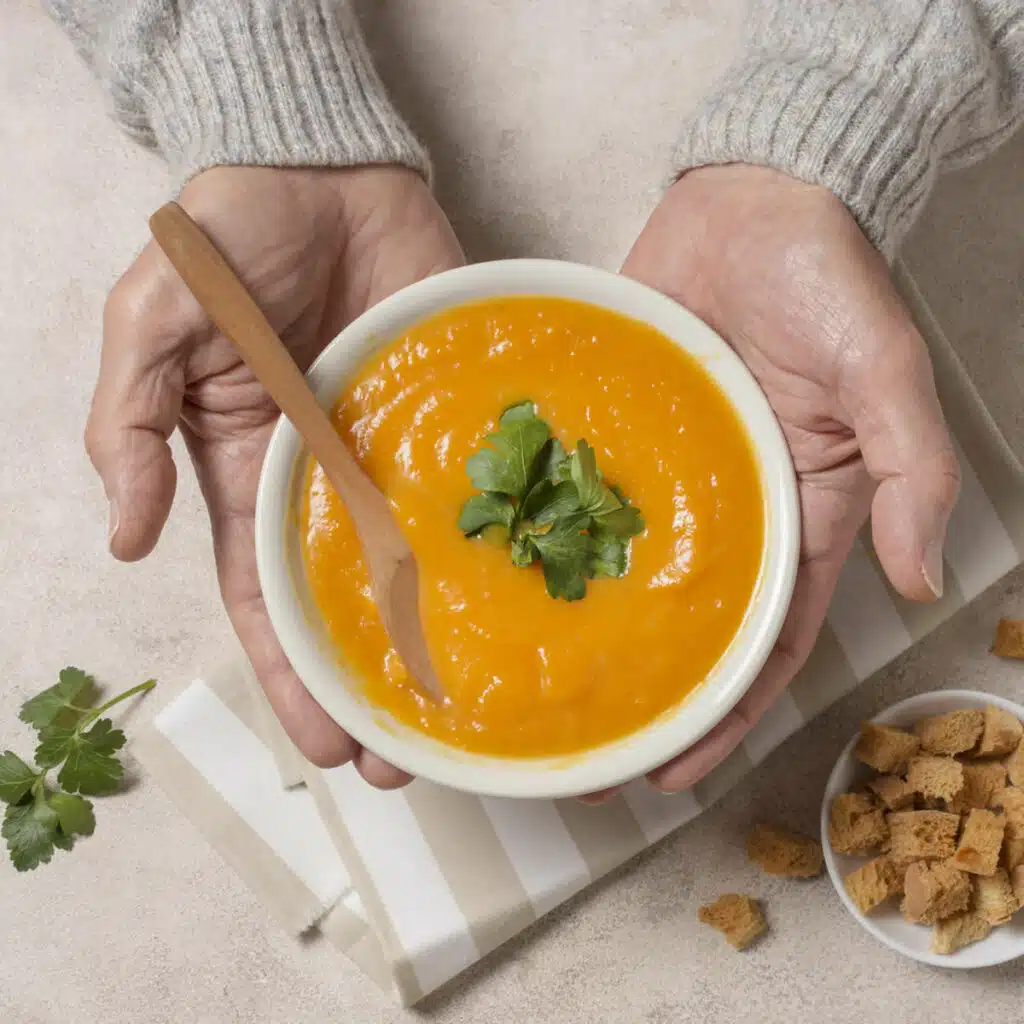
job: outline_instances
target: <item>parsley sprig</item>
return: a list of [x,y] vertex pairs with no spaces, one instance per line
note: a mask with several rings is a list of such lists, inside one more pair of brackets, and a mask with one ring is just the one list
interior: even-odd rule
[[[12,863],[18,871],[27,871],[49,862],[55,849],[72,850],[76,837],[92,835],[95,825],[92,802],[85,796],[101,796],[114,792],[122,782],[123,766],[114,754],[125,744],[125,734],[102,714],[124,700],[152,689],[156,684],[154,679],[132,687],[96,708],[86,706],[95,688],[94,679],[81,670],[70,666],[59,673],[59,682],[24,703],[18,717],[39,731],[33,766],[8,750],[0,754],[0,800],[7,804],[0,833],[5,838]],[[56,789],[48,779],[51,771],[58,768]]]
[[513,563],[523,568],[540,561],[549,595],[571,601],[585,597],[587,579],[624,576],[629,568],[630,540],[646,528],[641,514],[618,489],[605,483],[598,468],[594,449],[582,439],[570,454],[552,434],[549,424],[538,416],[533,401],[524,401],[504,410],[496,431],[486,437],[487,445],[469,457],[465,468],[478,491],[463,505],[457,525],[469,537],[482,535],[509,546]]

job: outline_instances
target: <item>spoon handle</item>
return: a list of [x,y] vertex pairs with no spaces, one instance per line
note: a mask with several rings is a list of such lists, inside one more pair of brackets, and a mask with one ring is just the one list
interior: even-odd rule
[[315,399],[306,380],[270,323],[231,267],[206,234],[178,204],[170,201],[153,214],[149,222],[153,237],[205,311],[234,346],[281,411],[294,424],[347,507],[358,529],[387,509],[387,501],[370,480],[336,432],[330,420]]

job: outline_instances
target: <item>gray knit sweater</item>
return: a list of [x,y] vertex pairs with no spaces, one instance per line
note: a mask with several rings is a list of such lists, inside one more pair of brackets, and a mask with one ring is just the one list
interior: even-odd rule
[[[847,204],[871,240],[889,256],[921,210],[939,172],[975,161],[998,146],[1024,121],[1024,0],[752,0],[744,56],[684,126],[676,153],[677,168],[740,161],[774,167],[801,179],[827,186]],[[361,37],[349,0],[50,0],[51,9],[102,81],[117,119],[131,135],[162,151],[180,181],[214,164],[341,166],[380,162],[401,163],[430,176],[427,154],[387,98]]]

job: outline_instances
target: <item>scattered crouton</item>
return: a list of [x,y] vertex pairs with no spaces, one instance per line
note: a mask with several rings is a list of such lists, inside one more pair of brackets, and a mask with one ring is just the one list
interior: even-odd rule
[[900,811],[886,815],[891,834],[890,854],[896,858],[931,859],[943,860],[953,856],[960,823],[959,815],[938,811]]
[[1003,810],[1006,820],[1006,837],[1013,839],[1024,839],[1024,789],[1010,786],[994,793],[990,803],[990,807]]
[[977,749],[972,753],[979,757],[1000,757],[1010,754],[1016,750],[1024,733],[1024,727],[1014,714],[992,705],[985,707],[983,730]]
[[746,848],[749,859],[759,865],[762,870],[771,875],[801,878],[810,878],[820,874],[823,867],[823,852],[820,842],[782,827],[758,823],[747,836]]
[[923,750],[931,754],[951,756],[973,750],[981,736],[984,725],[984,712],[980,709],[965,709],[923,719],[914,726],[915,735],[919,738]]
[[1019,788],[1024,788],[1024,741],[1023,739],[1005,761],[1005,768],[1009,777],[1009,780],[1012,785]]
[[698,917],[702,923],[708,924],[723,934],[731,945],[738,950],[744,949],[766,931],[766,922],[757,902],[747,895],[737,894],[726,894],[713,903],[699,908]]
[[1012,872],[1018,867],[1024,865],[1024,838],[1006,838],[1004,841],[1002,859],[1003,865],[1008,871]]
[[937,923],[934,929],[931,948],[933,953],[945,955],[951,954],[968,945],[982,940],[988,936],[992,927],[987,920],[975,913],[968,911]]
[[1003,619],[998,623],[990,652],[1001,657],[1016,659],[1024,659],[1024,620],[1015,620]]
[[909,808],[913,806],[915,797],[915,790],[905,780],[897,775],[879,775],[867,783],[867,787],[881,802],[887,810],[900,810]]
[[1004,869],[999,869],[991,876],[980,876],[975,879],[974,895],[971,909],[993,926],[1001,925],[1007,923],[1020,906],[1008,875]]
[[926,755],[912,758],[909,765],[906,780],[911,788],[925,799],[940,799],[944,801],[952,801],[964,790],[964,770],[961,764],[951,758]]
[[847,793],[833,799],[829,820],[829,841],[837,852],[850,855],[869,852],[879,848],[888,837],[889,830],[886,823],[883,809],[867,794]]
[[946,809],[955,813],[967,813],[971,808],[983,809],[988,807],[995,793],[1006,786],[1006,768],[1002,762],[969,763],[963,764],[964,784],[962,792],[948,802]]
[[894,896],[899,894],[903,888],[902,874],[888,857],[882,856],[868,862],[846,876],[843,881],[847,892],[861,913],[868,914]]
[[988,810],[972,809],[968,814],[956,852],[953,859],[956,867],[963,871],[977,875],[990,876],[996,872],[1003,844],[1005,829],[1005,818]]
[[855,749],[855,756],[862,762],[882,773],[904,772],[910,758],[917,753],[921,745],[920,740],[915,736],[903,730],[866,721],[861,728],[861,734]]
[[905,919],[913,923],[931,925],[968,909],[972,894],[971,879],[948,861],[929,862],[919,861],[912,864],[905,873],[902,909]]

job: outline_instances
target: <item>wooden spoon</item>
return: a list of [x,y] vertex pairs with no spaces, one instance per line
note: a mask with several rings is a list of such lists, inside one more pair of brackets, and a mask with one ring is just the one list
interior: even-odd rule
[[374,601],[391,641],[411,675],[430,695],[442,700],[444,694],[429,657],[418,608],[418,571],[414,555],[392,514],[387,498],[375,487],[332,426],[294,360],[250,294],[212,242],[182,208],[172,201],[158,210],[148,221],[154,238],[204,310],[239,351],[242,358],[285,416],[292,422],[346,506],[353,521],[370,571]]

